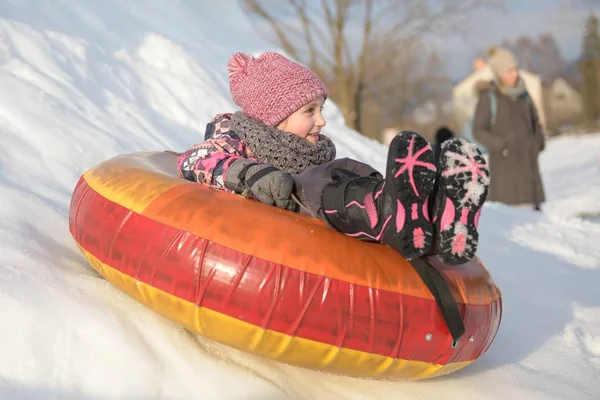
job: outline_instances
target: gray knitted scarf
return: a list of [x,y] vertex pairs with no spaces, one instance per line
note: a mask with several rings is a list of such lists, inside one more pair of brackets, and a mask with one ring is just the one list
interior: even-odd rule
[[311,166],[323,164],[335,160],[336,150],[334,143],[323,134],[317,143],[313,144],[298,136],[264,124],[247,116],[241,112],[235,112],[231,119],[231,128],[246,144],[251,152],[262,162],[276,167],[288,173],[299,174]]
[[510,87],[502,86],[497,83],[496,85],[499,87],[501,92],[508,97],[514,101],[518,100],[526,91],[526,87],[523,79],[519,78],[519,79],[515,87]]

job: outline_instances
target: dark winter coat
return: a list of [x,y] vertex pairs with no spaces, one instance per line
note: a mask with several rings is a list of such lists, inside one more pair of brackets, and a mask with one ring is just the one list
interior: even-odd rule
[[[487,87],[480,91],[479,99],[475,112],[473,126],[473,136],[488,149],[491,178],[488,200],[502,202],[508,204],[539,204],[546,200],[538,164],[538,155],[544,148],[545,142],[537,112],[526,91],[514,100],[504,94],[491,82]],[[496,106],[495,122],[492,127],[492,114],[490,106],[491,102],[489,94],[490,90],[495,90]]]

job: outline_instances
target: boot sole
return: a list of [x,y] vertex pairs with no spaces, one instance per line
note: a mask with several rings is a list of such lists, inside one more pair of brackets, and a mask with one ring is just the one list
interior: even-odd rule
[[454,138],[443,147],[439,163],[440,167],[439,200],[436,211],[437,221],[436,252],[445,263],[453,265],[464,264],[473,258],[476,252],[478,243],[478,233],[477,229],[480,212],[488,193],[490,176],[489,169],[484,157],[475,145],[462,138]]
[[395,225],[395,248],[406,258],[410,260],[423,256],[431,251],[433,245],[434,229],[428,212],[428,199],[435,185],[436,173],[435,158],[430,145],[425,139],[415,132],[403,132],[394,138],[391,144],[387,163],[386,186],[393,189],[392,198],[396,199],[393,205],[396,218]]

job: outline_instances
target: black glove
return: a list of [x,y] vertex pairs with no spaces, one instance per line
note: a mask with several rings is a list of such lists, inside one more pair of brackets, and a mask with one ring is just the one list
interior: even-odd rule
[[294,188],[294,180],[293,176],[278,169],[272,166],[255,162],[251,160],[241,158],[233,162],[228,168],[226,174],[225,187],[237,193],[242,193],[246,190],[250,191],[254,197],[263,203],[276,206],[283,209],[296,210],[296,203],[292,200],[291,195]]

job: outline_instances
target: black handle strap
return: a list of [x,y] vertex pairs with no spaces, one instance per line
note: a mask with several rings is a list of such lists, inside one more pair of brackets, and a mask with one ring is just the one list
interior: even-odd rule
[[448,284],[441,273],[428,262],[423,259],[416,259],[409,261],[428,288],[434,297],[444,319],[455,344],[456,344],[465,332],[465,327],[456,302]]

